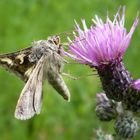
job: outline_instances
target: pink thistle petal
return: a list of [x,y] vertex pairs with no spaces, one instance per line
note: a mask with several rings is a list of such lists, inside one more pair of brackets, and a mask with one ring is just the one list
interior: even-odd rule
[[132,36],[137,25],[139,20],[137,16],[131,28],[129,33],[127,33],[125,26],[124,28],[125,16],[125,7],[123,7],[122,14],[120,17],[120,8],[118,11],[115,16],[113,21],[107,16],[106,22],[103,22],[101,18],[100,18],[96,15],[94,20],[93,21],[95,25],[91,25],[91,26],[88,30],[85,20],[82,20],[83,28],[82,30],[76,21],[76,30],[78,34],[78,36],[74,33],[75,39],[72,44],[69,48],[70,52],[71,53],[76,56],[77,61],[82,60],[82,63],[89,64],[93,64],[94,67],[99,66],[104,63],[105,64],[113,61],[116,59],[121,58],[124,54],[130,43]]
[[132,87],[138,90],[140,90],[140,79],[135,80],[132,84]]

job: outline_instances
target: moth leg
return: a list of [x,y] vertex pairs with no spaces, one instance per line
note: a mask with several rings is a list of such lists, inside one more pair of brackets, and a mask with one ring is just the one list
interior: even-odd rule
[[71,75],[67,73],[63,73],[65,72],[61,73],[63,75],[73,80],[77,80],[78,78]]
[[67,73],[60,73],[63,75],[73,80],[79,80],[88,76],[89,76],[98,75],[93,73],[85,75],[76,77],[71,75]]
[[57,57],[63,62],[67,64],[68,64],[70,63],[57,53],[55,53],[56,58]]

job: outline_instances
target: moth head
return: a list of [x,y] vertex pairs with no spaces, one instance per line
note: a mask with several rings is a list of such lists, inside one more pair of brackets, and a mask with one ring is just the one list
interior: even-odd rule
[[59,46],[60,44],[60,36],[56,35],[52,36],[48,38],[48,42]]
[[63,51],[64,51],[62,46],[60,36],[56,35],[52,36],[48,38],[48,42],[52,44],[57,47],[57,53],[62,56],[63,56]]

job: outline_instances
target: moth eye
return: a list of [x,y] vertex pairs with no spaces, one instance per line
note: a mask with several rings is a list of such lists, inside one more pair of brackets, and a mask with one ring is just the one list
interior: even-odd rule
[[60,43],[60,37],[58,36],[53,36],[49,38],[48,41],[48,42],[52,44],[59,45]]
[[55,43],[53,44],[58,45],[58,42],[56,41],[53,42]]
[[53,36],[52,39],[54,44],[56,45],[60,44],[60,37],[56,35],[57,36]]
[[60,37],[58,35],[55,39],[55,41],[54,41],[56,45],[60,44]]

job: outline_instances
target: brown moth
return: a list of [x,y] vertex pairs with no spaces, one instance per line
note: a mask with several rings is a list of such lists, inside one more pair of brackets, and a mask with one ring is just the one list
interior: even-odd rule
[[62,71],[65,60],[63,59],[62,50],[62,45],[60,44],[60,40],[59,36],[52,36],[45,40],[34,41],[30,47],[23,50],[12,53],[4,54],[0,55],[0,66],[1,66],[14,73],[18,76],[26,83],[22,91],[18,100],[15,112],[15,116],[17,119],[24,120],[29,119],[35,115],[35,114],[39,114],[41,110],[42,100],[42,87],[45,79],[46,81],[46,78],[51,85],[62,97],[68,101],[70,101],[70,93],[61,75],[61,71]]

